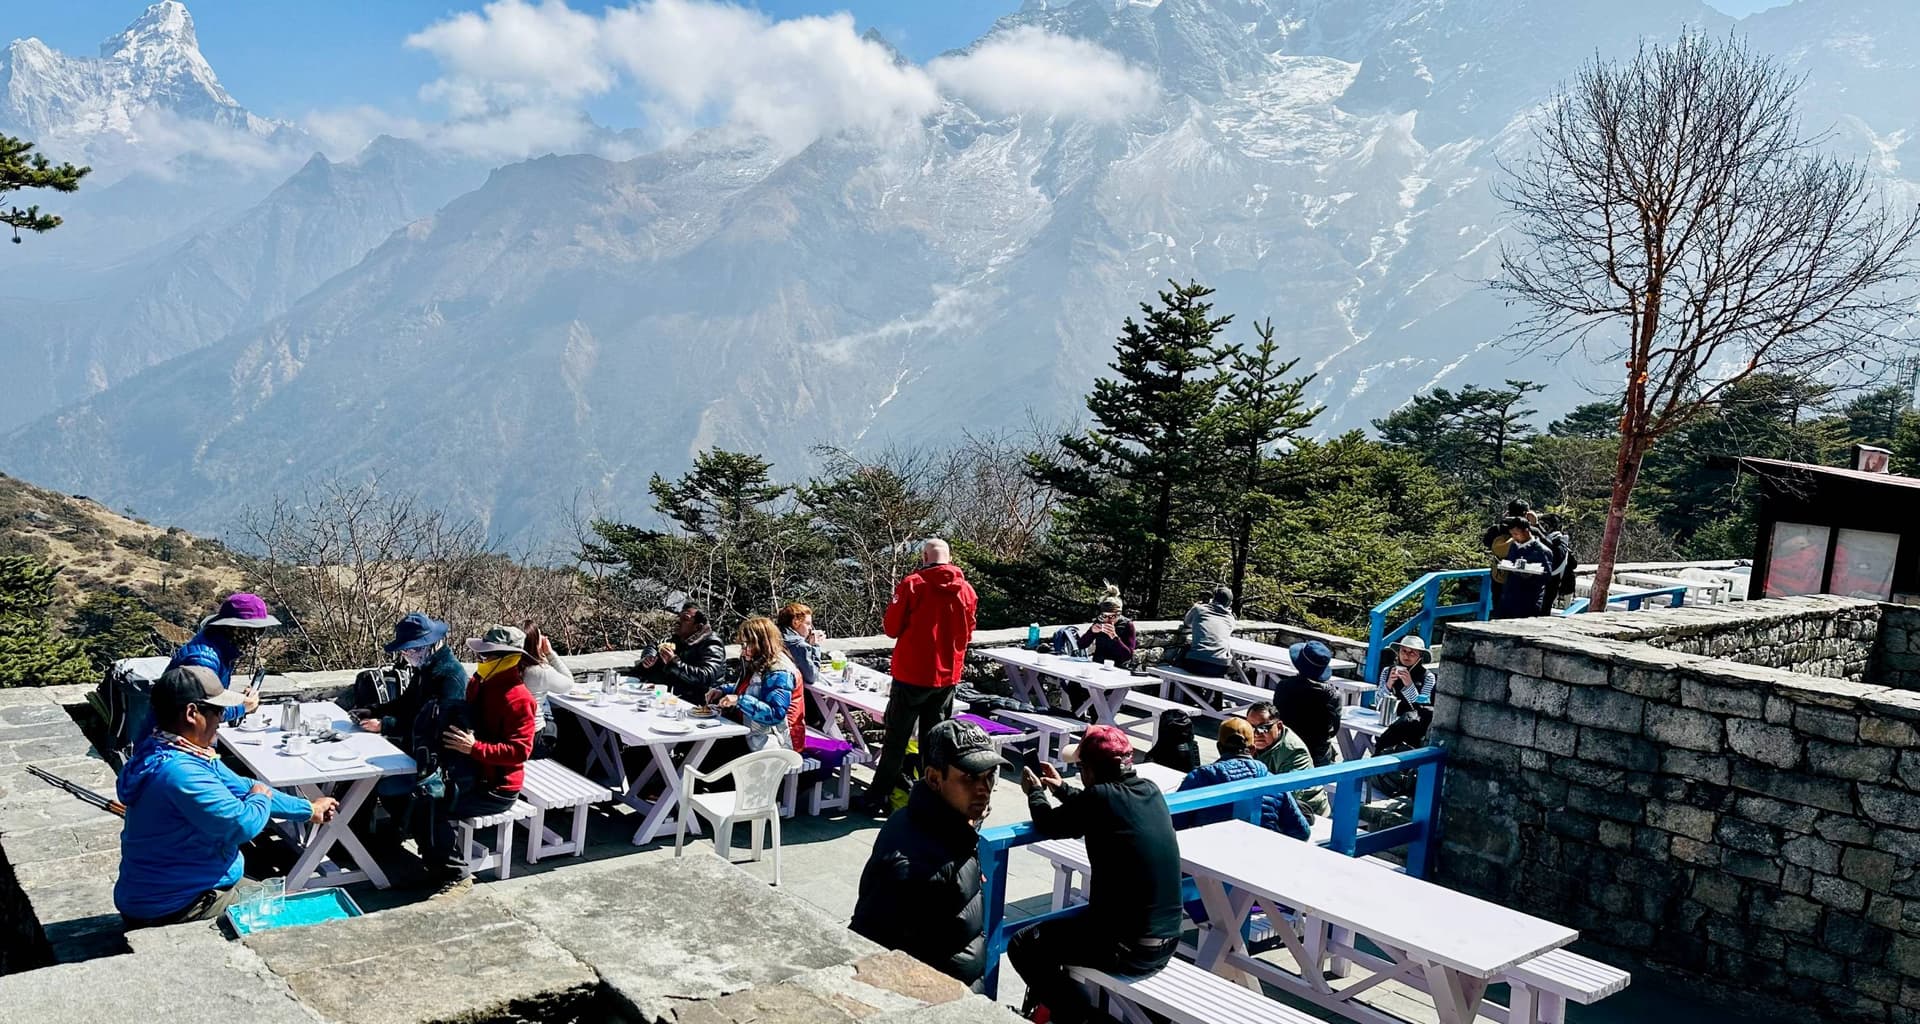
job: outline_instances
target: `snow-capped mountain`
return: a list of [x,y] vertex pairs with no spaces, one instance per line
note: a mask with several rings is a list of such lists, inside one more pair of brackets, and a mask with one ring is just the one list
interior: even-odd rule
[[[1034,26],[1097,43],[1155,74],[1163,97],[1154,109],[1120,123],[986,114],[952,99],[916,133],[826,137],[796,154],[709,134],[627,162],[559,155],[498,168],[480,187],[396,232],[267,322],[171,360],[0,440],[0,463],[19,476],[96,495],[195,527],[217,528],[239,508],[316,474],[403,470],[409,486],[514,538],[549,538],[573,502],[644,516],[648,473],[673,472],[706,444],[758,451],[798,474],[812,446],[948,441],[960,432],[1076,412],[1090,379],[1103,371],[1119,321],[1170,277],[1215,285],[1220,311],[1273,320],[1289,352],[1317,372],[1323,431],[1364,426],[1424,387],[1524,378],[1557,382],[1541,404],[1549,413],[1582,401],[1584,368],[1496,346],[1515,316],[1481,286],[1495,271],[1502,214],[1490,191],[1500,161],[1520,155],[1527,119],[1554,85],[1597,51],[1611,56],[1692,25],[1722,31],[1732,22],[1693,0],[1032,0],[993,31]],[[1809,78],[1809,118],[1852,116],[1891,175],[1905,156],[1915,85],[1897,54],[1920,52],[1920,26],[1890,15],[1864,58],[1845,16],[1873,17],[1886,0],[1805,0],[1742,23],[1757,45],[1789,57]]]
[[123,31],[101,43],[98,57],[67,56],[52,50],[37,38],[16,39],[0,56],[0,131],[38,140],[43,151],[80,163],[90,163],[110,177],[136,155],[141,142],[162,126],[157,121],[175,119],[228,129],[264,140],[288,130],[288,126],[249,114],[222,86],[200,51],[191,15],[179,0],[160,0]]

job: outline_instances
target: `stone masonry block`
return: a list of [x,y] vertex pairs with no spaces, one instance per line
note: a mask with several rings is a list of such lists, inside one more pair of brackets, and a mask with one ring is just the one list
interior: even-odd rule
[[1849,848],[1843,853],[1840,873],[1843,878],[1858,883],[1870,891],[1880,893],[1886,892],[1891,886],[1896,866],[1895,858],[1890,854],[1882,851],[1859,848]]
[[1604,686],[1608,684],[1610,674],[1608,664],[1590,656],[1556,653],[1544,654],[1540,675],[1578,686]]
[[1508,687],[1509,673],[1501,670],[1476,665],[1467,672],[1464,696],[1467,700],[1488,703],[1504,703],[1508,698]]
[[1716,837],[1720,844],[1727,848],[1775,856],[1779,850],[1779,843],[1774,833],[1769,827],[1733,817],[1721,817],[1716,830]]
[[1812,882],[1811,898],[1845,913],[1857,913],[1866,906],[1867,895],[1864,888],[1856,883],[1826,874],[1816,874]]
[[1790,768],[1798,764],[1801,756],[1800,740],[1791,728],[1736,718],[1727,721],[1728,746],[1735,751],[1760,762],[1780,768]]
[[1749,923],[1794,935],[1810,935],[1817,929],[1824,907],[1808,899],[1788,894],[1769,893],[1764,891],[1755,891],[1749,906],[1748,915]]
[[1908,722],[1866,715],[1859,720],[1858,731],[1860,739],[1867,743],[1891,747],[1908,748],[1920,745],[1920,731]]
[[1477,641],[1472,645],[1471,656],[1475,663],[1519,674],[1539,676],[1542,666],[1542,652],[1534,647],[1517,645],[1510,641]]
[[1571,691],[1567,707],[1567,717],[1576,724],[1637,734],[1641,732],[1646,701],[1642,698],[1607,687],[1576,687]]
[[1763,717],[1764,703],[1760,693],[1750,689],[1714,685],[1684,677],[1681,681],[1681,702],[1683,706],[1716,714],[1758,719]]
[[1793,717],[1793,724],[1800,732],[1839,743],[1852,744],[1859,738],[1860,718],[1851,712],[1802,705],[1796,708]]
[[1529,746],[1533,743],[1535,717],[1533,713],[1496,704],[1469,703],[1462,707],[1460,726],[1462,732],[1471,737],[1500,741],[1517,746]]
[[1627,669],[1616,667],[1612,675],[1612,684],[1616,689],[1651,700],[1672,703],[1679,701],[1679,681],[1670,671],[1644,669],[1640,668]]
[[1738,789],[1772,797],[1786,802],[1803,804],[1837,812],[1850,813],[1854,810],[1851,785],[1842,781],[1817,777],[1802,773],[1778,771],[1743,759],[1736,759],[1733,764],[1731,784]]
[[1791,832],[1804,834],[1811,833],[1819,812],[1816,808],[1775,800],[1771,798],[1751,795],[1742,795],[1736,799],[1735,810],[1739,816],[1748,820],[1785,829]]
[[1578,728],[1570,723],[1548,718],[1541,718],[1536,721],[1534,746],[1538,749],[1548,753],[1565,757],[1572,757],[1576,753]]
[[1819,740],[1813,740],[1808,743],[1807,754],[1809,767],[1816,772],[1840,778],[1867,781],[1886,781],[1892,773],[1895,752],[1890,748],[1831,743]]
[[1646,807],[1646,821],[1651,826],[1701,842],[1713,841],[1718,815],[1711,811],[1682,804],[1657,801],[1649,801]]
[[1723,786],[1730,782],[1730,766],[1726,758],[1685,750],[1668,749],[1662,752],[1660,770],[1664,773]]
[[1589,727],[1581,727],[1578,740],[1577,754],[1580,758],[1606,765],[1640,771],[1653,771],[1658,765],[1658,750],[1654,744],[1639,736]]
[[1894,827],[1906,827],[1920,821],[1920,796],[1897,789],[1862,784],[1859,788],[1861,806],[1868,818],[1881,824]]
[[1797,836],[1787,840],[1780,848],[1781,857],[1788,862],[1827,875],[1836,875],[1840,870],[1841,848],[1824,840],[1811,836]]
[[1707,753],[1718,753],[1722,747],[1723,727],[1720,718],[1705,712],[1663,705],[1651,705],[1646,707],[1644,718],[1645,733],[1651,738],[1661,743]]
[[1509,699],[1513,706],[1534,711],[1541,714],[1556,717],[1565,717],[1567,709],[1569,696],[1572,689],[1568,684],[1555,680],[1523,675],[1512,675],[1509,681]]

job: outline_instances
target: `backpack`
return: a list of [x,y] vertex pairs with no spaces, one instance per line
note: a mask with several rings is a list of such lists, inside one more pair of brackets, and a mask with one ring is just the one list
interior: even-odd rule
[[1180,711],[1167,711],[1162,714],[1154,744],[1147,754],[1147,761],[1186,773],[1200,766],[1200,758],[1190,715]]
[[110,665],[97,689],[88,695],[88,701],[102,721],[104,730],[102,753],[117,771],[131,751],[135,736],[143,735],[150,730],[152,716],[150,696],[151,686],[165,670],[169,659],[161,657],[119,659]]
[[398,669],[392,666],[361,670],[355,677],[353,684],[353,702],[351,707],[365,709],[388,703],[397,697],[402,689],[402,680]]

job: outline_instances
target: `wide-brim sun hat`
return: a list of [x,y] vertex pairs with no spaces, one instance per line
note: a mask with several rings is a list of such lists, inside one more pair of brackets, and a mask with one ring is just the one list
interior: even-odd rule
[[281,625],[280,621],[271,614],[265,601],[256,594],[245,592],[239,592],[231,595],[224,600],[214,614],[204,625],[262,629]]
[[1323,682],[1331,678],[1331,651],[1324,643],[1316,640],[1292,644],[1288,649],[1289,657],[1296,671],[1304,678],[1317,682]]
[[1423,638],[1416,634],[1410,634],[1396,642],[1393,648],[1419,651],[1423,658],[1430,656],[1430,650]]
[[388,654],[430,646],[440,641],[447,635],[449,628],[447,623],[434,619],[424,613],[414,611],[402,618],[394,627],[394,639],[383,647]]
[[466,643],[469,650],[476,654],[502,654],[509,653],[527,655],[525,648],[526,636],[522,629],[506,625],[497,624],[488,627],[481,637],[467,639]]

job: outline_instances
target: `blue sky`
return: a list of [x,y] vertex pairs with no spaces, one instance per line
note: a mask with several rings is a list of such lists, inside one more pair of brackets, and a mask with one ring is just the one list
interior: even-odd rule
[[[479,9],[483,3],[435,0],[185,0],[194,18],[202,50],[230,93],[258,114],[295,119],[314,108],[365,105],[402,113],[419,113],[418,90],[435,76],[437,66],[429,55],[403,46],[407,36],[457,11]],[[875,27],[911,58],[920,62],[980,37],[997,17],[1018,9],[1021,0],[755,0],[749,4],[777,18],[848,11],[862,28]],[[48,4],[45,0],[0,0],[0,43],[29,34],[66,53],[93,55],[100,41],[120,30],[145,9],[145,0],[72,0]],[[574,9],[596,13],[610,4],[593,0],[569,0]]]
[[[234,96],[258,114],[295,120],[316,109],[367,106],[407,117],[425,113],[418,91],[437,74],[432,56],[403,45],[407,36],[457,11],[477,9],[482,3],[441,0],[357,0],[315,3],[310,0],[188,0],[205,54]],[[752,5],[777,18],[850,11],[861,28],[875,27],[908,56],[920,62],[979,37],[996,18],[1019,7],[1019,0],[753,0]],[[119,30],[145,7],[141,0],[80,0],[50,4],[42,0],[0,0],[0,39],[33,34],[64,53],[92,54],[100,40]],[[1744,15],[1788,0],[1707,0],[1729,14]],[[618,126],[633,119],[631,108],[595,102],[588,107],[597,119]],[[601,0],[571,0],[576,9],[595,13],[609,5]]]

